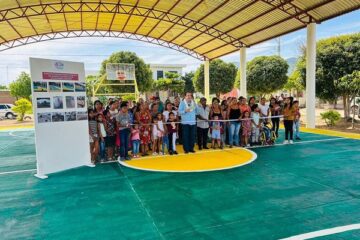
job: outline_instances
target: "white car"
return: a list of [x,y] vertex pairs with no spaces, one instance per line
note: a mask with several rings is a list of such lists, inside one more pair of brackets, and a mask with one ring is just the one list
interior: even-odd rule
[[8,118],[9,119],[13,119],[17,116],[16,115],[11,108],[15,105],[11,104],[6,104],[0,103],[0,119]]

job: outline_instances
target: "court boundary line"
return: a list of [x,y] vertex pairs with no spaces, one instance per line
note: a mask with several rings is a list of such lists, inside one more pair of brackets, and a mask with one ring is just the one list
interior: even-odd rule
[[280,239],[281,240],[303,240],[315,238],[325,236],[331,235],[348,231],[356,230],[360,229],[360,223],[356,224],[353,224],[335,227],[321,230],[311,232],[302,234]]
[[38,170],[36,169],[26,169],[24,170],[19,170],[4,172],[0,172],[0,175],[6,175],[11,174],[18,173],[29,172]]

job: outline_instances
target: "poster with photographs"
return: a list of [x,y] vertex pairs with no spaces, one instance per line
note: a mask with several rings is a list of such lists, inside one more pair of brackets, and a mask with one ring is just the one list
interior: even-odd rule
[[82,112],[77,112],[77,120],[80,121],[84,120],[88,120],[88,115],[87,111],[80,111]]
[[62,112],[53,112],[52,115],[52,122],[64,122],[65,116],[64,118],[64,113]]
[[37,106],[37,108],[51,108],[51,105],[50,98],[36,98]]
[[62,88],[61,90],[61,83],[59,82],[49,82],[49,92],[61,92]]
[[76,121],[76,111],[71,111],[73,112],[65,112],[65,121]]
[[46,92],[48,91],[47,86],[47,82],[34,81],[33,84],[33,91],[36,92]]
[[66,108],[71,109],[71,108],[75,108],[75,97],[73,96],[66,96]]
[[67,82],[63,82],[62,85],[63,92],[74,92],[74,83]]
[[86,108],[86,101],[85,96],[77,96],[77,108]]
[[38,113],[38,123],[46,123],[51,122],[51,113]]
[[54,96],[53,99],[53,108],[56,109],[63,109],[63,97],[61,96]]
[[85,83],[75,83],[75,91],[78,92],[85,92],[86,91],[86,87]]

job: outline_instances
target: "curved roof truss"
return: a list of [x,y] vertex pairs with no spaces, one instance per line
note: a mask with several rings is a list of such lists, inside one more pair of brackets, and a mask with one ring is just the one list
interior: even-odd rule
[[250,46],[287,33],[303,28],[310,22],[320,22],[328,19],[360,8],[360,2],[352,0],[194,0],[58,0],[48,1],[44,0],[0,0],[0,51],[13,47],[36,42],[69,37],[83,37],[87,36],[100,37],[117,37],[126,38],[149,42],[174,49],[200,59],[214,59],[238,50],[241,46]]

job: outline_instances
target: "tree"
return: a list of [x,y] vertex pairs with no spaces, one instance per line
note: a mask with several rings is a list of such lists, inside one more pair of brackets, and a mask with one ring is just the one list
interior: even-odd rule
[[247,64],[247,88],[249,93],[263,96],[265,94],[269,94],[275,91],[282,89],[286,83],[288,78],[287,75],[288,67],[288,63],[282,58],[278,56],[261,56],[255,58]]
[[[351,34],[333,37],[327,39],[321,40],[317,42],[316,75],[316,96],[323,100],[331,102],[335,102],[338,97],[342,96],[344,100],[344,109],[346,109],[346,94],[343,94],[343,88],[339,87],[340,79],[347,74],[351,74],[356,70],[360,70],[360,33]],[[298,68],[301,73],[302,79],[305,85],[306,73],[306,57],[304,52],[299,61],[299,66]],[[349,118],[349,113],[345,111],[345,117]]]
[[28,99],[24,98],[21,98],[15,102],[15,106],[12,107],[12,110],[16,113],[18,113],[18,121],[23,121],[25,114],[29,114],[32,113],[32,105],[30,101]]
[[[344,106],[347,106],[344,110],[344,115],[346,116],[350,116],[350,109],[351,103],[355,98],[356,96],[360,95],[360,71],[354,71],[352,74],[348,74],[344,76],[339,80],[338,85],[339,90],[342,94],[344,97]],[[352,126],[354,128],[355,111],[353,111]]]
[[154,81],[153,89],[156,90],[167,91],[168,93],[168,97],[170,96],[170,92],[173,91],[178,93],[182,93],[184,90],[185,86],[185,82],[186,81],[178,79],[181,77],[178,73],[166,72],[165,73],[165,78],[161,78],[156,81]]
[[86,88],[86,95],[89,97],[93,97],[95,93],[96,88],[96,84],[97,84],[99,78],[98,77],[98,76],[93,75],[89,75],[88,76],[87,75],[85,80]]
[[[210,94],[214,94],[227,93],[233,89],[237,69],[233,63],[226,63],[219,59],[217,59],[210,62],[210,70],[209,68],[210,76]],[[202,63],[196,71],[193,80],[194,86],[196,91],[204,93],[204,66]]]
[[284,89],[289,90],[287,91],[297,90],[295,91],[300,91],[304,90],[304,86],[302,80],[301,73],[297,70],[295,69],[292,74],[288,77],[287,83],[284,85]]
[[[150,91],[152,87],[153,81],[152,77],[152,73],[148,64],[145,64],[144,60],[138,57],[135,53],[131,52],[123,51],[113,53],[110,57],[102,62],[100,73],[106,80],[106,67],[107,63],[131,63],[135,65],[135,74],[138,87],[139,91],[144,92]],[[113,90],[111,87],[108,87],[108,92],[120,92],[132,91],[135,89],[131,89],[130,90],[131,86],[121,86],[121,89],[116,89],[120,87],[115,85]]]
[[0,90],[7,90],[8,89],[6,85],[0,85]]
[[240,72],[240,68],[239,68],[236,75],[234,84],[234,88],[240,88],[240,77],[241,73]]
[[185,74],[186,75],[182,77],[182,80],[186,81],[185,82],[185,88],[183,92],[193,92],[195,91],[194,84],[193,85],[194,72],[189,72]]
[[29,100],[30,100],[31,90],[31,80],[30,75],[24,72],[21,72],[21,73],[17,79],[9,85],[10,90],[10,94],[17,99],[21,98],[25,98]]

